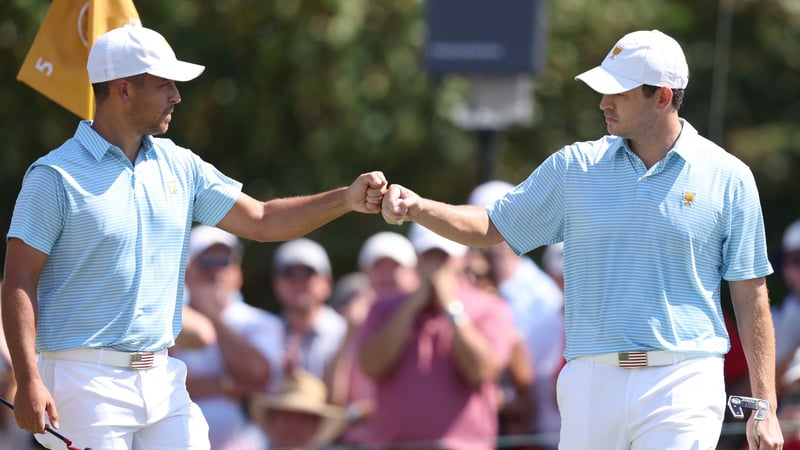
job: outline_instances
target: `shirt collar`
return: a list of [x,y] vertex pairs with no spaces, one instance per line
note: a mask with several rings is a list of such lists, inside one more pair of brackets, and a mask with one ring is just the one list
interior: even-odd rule
[[676,153],[690,165],[697,160],[698,154],[700,147],[692,143],[698,135],[697,130],[687,121],[685,119],[679,118],[682,126],[682,130],[672,149]]
[[[697,159],[697,154],[699,150],[698,146],[692,144],[698,133],[696,129],[687,121],[679,117],[682,127],[681,133],[670,151],[678,155],[690,165]],[[611,151],[607,153],[611,157],[626,149],[630,150],[626,139],[616,136],[609,145]]]
[[[101,136],[93,129],[91,120],[82,120],[79,124],[74,137],[98,162],[111,149],[116,147]],[[147,158],[153,148],[153,138],[149,134],[142,137],[141,148]]]

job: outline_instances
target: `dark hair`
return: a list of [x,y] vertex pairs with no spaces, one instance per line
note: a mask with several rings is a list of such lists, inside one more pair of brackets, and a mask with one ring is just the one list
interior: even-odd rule
[[[110,85],[113,80],[108,80],[110,81],[100,82],[92,84],[93,91],[95,96],[96,102],[100,102],[106,100],[110,94]],[[142,86],[146,74],[145,73],[126,77],[124,79],[137,86]]]
[[92,84],[92,86],[96,102],[101,102],[108,98],[110,91],[110,81],[101,82]]
[[[671,103],[673,107],[677,110],[682,106],[684,94],[684,89],[672,89],[673,96]],[[645,97],[649,98],[653,96],[661,87],[644,84],[642,87]]]

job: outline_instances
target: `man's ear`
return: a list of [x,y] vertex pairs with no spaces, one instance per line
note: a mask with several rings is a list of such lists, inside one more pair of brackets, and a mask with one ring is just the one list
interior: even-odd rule
[[663,109],[671,105],[673,96],[673,92],[670,88],[661,86],[659,89],[659,101],[658,106]]
[[118,96],[122,102],[127,102],[130,97],[130,90],[131,84],[128,80],[124,79],[120,79],[112,82],[111,90],[113,94]]

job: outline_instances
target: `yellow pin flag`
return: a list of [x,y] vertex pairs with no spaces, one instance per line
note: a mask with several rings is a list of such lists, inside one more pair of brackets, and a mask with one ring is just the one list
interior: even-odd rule
[[99,36],[112,29],[125,25],[141,25],[140,18],[132,0],[54,0],[50,7],[16,78],[31,87],[71,112],[84,119],[92,119],[94,112],[94,100],[86,68],[86,64],[91,46]]

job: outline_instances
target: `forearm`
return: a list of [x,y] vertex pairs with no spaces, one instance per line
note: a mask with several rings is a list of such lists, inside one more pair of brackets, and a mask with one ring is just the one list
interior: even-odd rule
[[[775,342],[773,325],[766,288],[765,285],[747,295],[734,295],[734,306],[738,328],[743,349],[747,359],[752,396],[769,400],[774,410],[777,402],[776,395],[775,362]],[[732,288],[732,294],[736,293],[738,288]]]
[[344,340],[324,375],[324,380],[329,389],[328,398],[329,402],[336,405],[346,405],[348,401],[349,379],[349,373],[354,362],[352,358],[352,354],[350,350],[350,345],[347,339]]
[[35,344],[36,334],[35,313],[33,304],[34,300],[29,296],[30,288],[15,288],[12,283],[7,281],[3,286],[2,297],[2,318],[4,332],[12,364],[14,368],[14,375],[18,385],[28,381],[40,379],[36,359],[36,349]]
[[242,237],[261,242],[275,242],[289,240],[305,235],[314,230],[351,211],[347,201],[347,187],[343,187],[312,195],[273,199],[265,202],[260,202],[242,193],[231,211],[219,222],[218,227]]
[[503,238],[491,222],[484,207],[472,205],[452,205],[429,199],[421,199],[419,205],[419,213],[413,218],[416,222],[437,233],[450,239],[472,247],[486,247],[501,242]]
[[359,354],[359,363],[364,373],[376,380],[384,377],[392,369],[407,345],[408,340],[417,312],[416,303],[421,300],[416,297],[422,295],[419,291],[408,298],[381,329],[367,339]]
[[212,323],[207,317],[191,307],[186,306],[182,308],[182,325],[181,330],[176,339],[175,346],[178,348],[200,348],[217,343],[217,336]]
[[452,353],[458,372],[470,386],[476,387],[487,381],[496,379],[500,370],[490,344],[471,322],[459,325],[454,325],[452,347]]
[[226,376],[218,377],[208,377],[188,375],[186,381],[187,390],[191,396],[195,400],[213,396],[225,395],[233,398],[237,397],[236,383],[231,378]]
[[220,320],[212,320],[217,336],[217,342],[227,371],[237,383],[252,387],[262,387],[266,386],[271,375],[271,370],[269,362],[257,349],[243,338],[234,332]]

